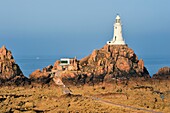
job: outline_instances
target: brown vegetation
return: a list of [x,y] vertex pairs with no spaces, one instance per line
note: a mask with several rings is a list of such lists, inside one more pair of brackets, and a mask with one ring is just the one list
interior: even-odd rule
[[170,81],[166,80],[161,81],[151,80],[138,80],[134,82],[136,80],[129,80],[128,84],[124,84],[124,82],[105,83],[92,86],[87,85],[81,86],[71,86],[73,85],[68,86],[72,93],[72,94],[62,95],[62,89],[58,86],[53,85],[49,86],[46,85],[42,86],[40,85],[36,87],[16,87],[8,86],[0,88],[0,112],[12,112],[16,113],[28,111],[31,112],[47,112],[51,113],[56,112],[60,113],[61,112],[69,112],[73,113],[78,112],[109,112],[107,113],[114,112],[134,112],[134,113],[138,112],[142,113],[147,112],[146,110],[156,111],[163,112],[170,112]]

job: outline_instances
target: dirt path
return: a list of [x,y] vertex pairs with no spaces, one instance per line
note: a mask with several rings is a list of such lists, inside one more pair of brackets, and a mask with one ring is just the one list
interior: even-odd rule
[[[94,99],[92,100],[98,101],[105,104],[111,104],[109,105],[120,107],[129,109],[134,110],[138,110],[146,112],[155,113],[161,113],[163,112],[159,112],[155,111],[142,108],[139,108],[131,106],[120,104],[114,103],[109,101],[103,100],[103,99],[91,96],[87,98],[89,98]],[[66,87],[65,86],[63,83],[64,87],[65,88],[62,88],[64,94],[69,95],[69,94],[72,95],[72,92],[70,91],[71,90]]]
[[143,108],[139,108],[126,105],[120,104],[115,103],[108,101],[95,97],[91,97],[92,99],[98,101],[102,103],[109,104],[113,106],[121,107],[135,110],[140,110],[145,112],[156,113],[163,113],[161,112],[154,111],[152,110],[148,110]]
[[[101,102],[101,103],[105,104],[109,104],[113,106],[120,107],[128,109],[141,111],[145,112],[156,113],[161,113],[163,112],[159,112],[152,110],[150,110],[142,108],[135,107],[121,104],[114,103],[106,100],[103,100],[103,99],[91,96],[84,96],[86,97],[81,96],[84,98],[89,98],[94,100],[95,101]],[[79,96],[81,95],[67,94],[65,95],[72,96]]]

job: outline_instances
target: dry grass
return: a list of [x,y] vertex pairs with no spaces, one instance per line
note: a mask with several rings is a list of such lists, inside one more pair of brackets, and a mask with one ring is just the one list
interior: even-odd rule
[[[45,87],[43,88],[39,87],[35,88],[23,87],[0,87],[0,112],[26,112],[24,111],[31,112],[44,112],[55,113],[53,112],[63,113],[68,112],[73,113],[78,112],[76,113],[90,112],[88,113],[99,112],[104,112],[109,113],[114,112],[114,113],[118,112],[121,113],[126,112],[143,113],[147,111],[138,110],[127,108],[116,106],[99,101],[92,98],[93,97],[97,97],[103,100],[118,104],[126,105],[134,107],[157,111],[166,112],[170,112],[170,81],[166,80],[164,81],[157,81],[151,82],[146,81],[138,82],[137,84],[133,82],[129,82],[127,86],[121,83],[117,84],[114,83],[110,84],[101,84],[93,86],[87,86],[89,85],[81,86],[69,86],[73,93],[73,95],[63,95],[61,87],[55,86]],[[153,90],[146,88],[133,88],[139,86],[146,86],[153,87]]]

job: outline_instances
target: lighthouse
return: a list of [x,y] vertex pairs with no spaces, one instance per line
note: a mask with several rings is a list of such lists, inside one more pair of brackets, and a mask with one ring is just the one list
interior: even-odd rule
[[126,45],[126,44],[122,36],[122,27],[121,20],[119,15],[117,15],[116,18],[114,25],[114,30],[113,39],[111,41],[107,41],[107,44],[110,45]]

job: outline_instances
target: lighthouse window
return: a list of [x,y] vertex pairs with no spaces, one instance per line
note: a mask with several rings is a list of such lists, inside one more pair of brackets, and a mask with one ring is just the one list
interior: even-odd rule
[[120,23],[120,19],[116,19],[116,23]]
[[117,27],[114,28],[117,29]]

